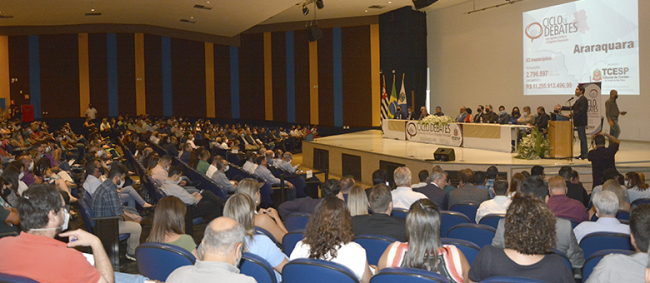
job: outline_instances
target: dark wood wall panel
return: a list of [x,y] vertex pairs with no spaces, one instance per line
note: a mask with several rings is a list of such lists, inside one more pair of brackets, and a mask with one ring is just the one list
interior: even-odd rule
[[294,32],[294,50],[295,72],[296,113],[296,123],[306,124],[310,124],[310,92],[309,49],[309,43],[307,33],[303,30],[298,30]]
[[286,72],[287,68],[286,55],[286,32],[275,32],[271,34],[272,36],[272,74],[273,108],[273,121],[286,122],[287,120],[287,80]]
[[215,82],[215,113],[216,118],[222,118],[231,119],[231,103],[230,70],[230,47],[228,46],[214,44],[214,60]]
[[78,117],[80,104],[79,89],[79,71],[78,34],[63,34],[61,35],[43,35],[39,36],[40,57],[41,95],[41,107],[42,111],[48,113],[42,115],[42,118],[65,118]]
[[102,33],[103,34],[88,34],[89,71],[90,103],[98,110],[97,117],[108,117],[108,88],[107,55],[107,35]]
[[263,34],[241,34],[241,46],[239,51],[240,91],[240,119],[265,120],[264,67],[264,47]]
[[29,104],[29,100],[24,99],[24,94],[30,94],[29,56],[29,42],[27,36],[8,36],[9,62],[9,68],[10,78],[15,78],[19,80],[10,84],[10,100],[15,100],[16,105],[19,107],[24,104]]
[[118,89],[119,111],[121,115],[127,114],[132,117],[136,115],[136,94],[135,61],[135,43],[134,34],[116,34],[117,46],[117,57],[118,79]]
[[343,124],[348,126],[357,127],[363,127],[372,126],[372,108],[371,59],[369,50],[370,46],[370,30],[369,26],[352,27],[342,28],[341,36],[342,44],[342,78],[343,100]]
[[323,38],[317,41],[318,45],[318,80],[319,102],[319,124],[327,126],[334,126],[334,119],[333,84],[333,42],[332,29],[323,29]]
[[196,41],[171,38],[171,45],[172,77],[172,91],[173,111],[175,116],[184,117],[206,117],[205,61],[205,43]]
[[152,35],[145,35],[144,40],[145,56],[145,83],[146,105],[146,113],[152,116],[163,116],[162,87],[162,61],[161,38],[160,36]]

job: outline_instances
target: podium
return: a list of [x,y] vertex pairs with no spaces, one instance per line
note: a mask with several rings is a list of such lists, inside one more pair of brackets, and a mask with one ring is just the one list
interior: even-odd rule
[[573,136],[572,121],[549,121],[548,128],[548,136],[551,146],[551,158],[568,158],[572,156]]

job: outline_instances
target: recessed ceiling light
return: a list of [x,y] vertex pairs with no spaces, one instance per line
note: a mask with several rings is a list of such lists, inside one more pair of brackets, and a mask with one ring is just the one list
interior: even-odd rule
[[190,19],[194,19],[194,17],[190,17]]
[[368,11],[369,10],[365,10],[366,14]]
[[388,3],[390,4],[393,3],[389,1]]
[[94,12],[95,10],[96,9],[91,9],[91,12]]

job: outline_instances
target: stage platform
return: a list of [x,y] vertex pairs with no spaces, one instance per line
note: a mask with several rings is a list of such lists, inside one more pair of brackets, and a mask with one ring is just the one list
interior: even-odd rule
[[[381,130],[369,130],[352,133],[318,138],[311,142],[303,141],[303,166],[318,169],[328,169],[332,175],[353,175],[366,184],[372,184],[371,174],[379,168],[389,169],[399,165],[405,165],[412,170],[414,183],[418,180],[417,175],[420,170],[430,170],[435,165],[440,165],[444,170],[453,171],[469,168],[475,171],[485,171],[489,166],[494,165],[502,172],[507,173],[508,178],[514,173],[529,169],[536,164],[546,167],[545,173],[549,176],[556,174],[561,167],[567,165],[571,166],[580,173],[580,178],[586,189],[591,188],[591,163],[585,160],[546,159],[532,160],[523,160],[515,158],[516,153],[508,153],[459,147],[452,147],[455,151],[456,161],[444,162],[433,161],[433,154],[440,145],[388,139],[383,138]],[[621,173],[630,171],[643,172],[648,178],[650,171],[650,142],[622,141],[619,151],[616,156],[617,168]],[[579,141],[575,141],[574,148],[575,156],[579,151]]]

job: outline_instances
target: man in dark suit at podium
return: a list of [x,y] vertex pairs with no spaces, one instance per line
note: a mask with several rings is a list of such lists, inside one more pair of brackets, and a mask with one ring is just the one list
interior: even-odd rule
[[587,159],[588,149],[586,134],[587,119],[588,103],[587,99],[584,95],[585,90],[584,86],[579,85],[575,91],[575,95],[577,98],[576,102],[571,106],[563,106],[561,110],[573,110],[573,115],[574,125],[578,134],[580,141],[581,147],[579,159]]

